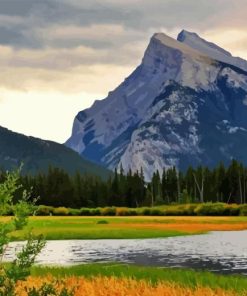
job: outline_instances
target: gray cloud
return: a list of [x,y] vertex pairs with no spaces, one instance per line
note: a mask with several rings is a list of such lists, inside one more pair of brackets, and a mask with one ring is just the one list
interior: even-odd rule
[[[13,46],[26,47],[41,47],[51,43],[45,37],[35,36],[35,31],[40,28],[44,28],[48,29],[54,26],[67,26],[72,25],[80,27],[85,27],[97,24],[104,24],[121,25],[125,28],[145,32],[157,28],[164,28],[171,29],[175,27],[180,28],[190,28],[207,29],[210,23],[220,22],[220,16],[231,10],[233,1],[227,0],[206,1],[204,0],[154,0],[112,1],[86,0],[82,1],[68,0],[44,0],[40,1],[34,0],[2,0],[0,3],[0,24],[4,25],[1,21],[1,15],[12,17],[12,27],[10,21],[5,23],[8,26],[11,33],[7,36],[1,33],[0,44],[8,44],[12,42]],[[53,42],[53,46],[64,47],[78,46],[79,41],[86,46],[99,48],[110,45],[106,37],[102,31],[105,42],[83,38],[76,40],[61,40],[57,39]],[[16,25],[13,21],[13,17],[19,17],[19,22]],[[129,42],[128,37],[122,42]],[[23,18],[21,23],[20,18]]]
[[[107,71],[107,65],[133,67],[139,63],[151,35],[156,31],[164,31],[173,35],[183,28],[194,31],[207,36],[214,36],[217,42],[219,35],[208,34],[212,31],[221,32],[228,28],[232,30],[242,30],[247,27],[247,19],[245,15],[247,0],[216,0],[212,1],[204,0],[104,0],[18,0],[0,0],[0,67],[8,67],[14,70],[40,69],[48,72],[53,70],[61,72],[84,66],[104,65]],[[239,52],[247,51],[246,38],[239,40],[234,40],[234,44],[227,43],[234,49],[239,45]]]

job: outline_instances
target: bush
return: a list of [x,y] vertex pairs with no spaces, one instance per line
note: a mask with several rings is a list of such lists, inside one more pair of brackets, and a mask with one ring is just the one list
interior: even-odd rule
[[69,214],[69,209],[68,209],[64,207],[57,207],[59,208],[54,208],[53,213],[55,216],[68,216]]
[[79,210],[80,216],[91,216],[91,209],[87,208],[82,208]]
[[194,207],[196,206],[190,205],[182,205],[176,206],[172,205],[174,206],[167,206],[164,210],[164,214],[167,216],[185,216],[194,215]]
[[228,216],[239,216],[240,214],[240,206],[236,204],[227,205],[226,203],[225,208],[225,215]]
[[139,215],[141,215],[147,216],[151,215],[151,208],[142,208],[138,211]]
[[55,207],[49,206],[40,205],[40,207],[39,205],[35,213],[35,214],[39,216],[48,216],[52,214],[53,214],[54,208]]
[[150,211],[150,215],[153,216],[164,216],[165,212],[164,214],[164,210],[157,208],[151,208]]
[[225,204],[221,203],[213,203],[209,202],[211,203],[205,203],[197,206],[194,211],[197,215],[202,216],[222,216],[226,215],[227,211]]
[[116,215],[119,216],[130,216],[137,215],[137,214],[136,210],[130,208],[122,207],[120,208],[116,208]]
[[115,216],[116,214],[116,208],[114,207],[104,207],[106,208],[102,208],[101,211],[101,215],[104,216]]
[[6,205],[5,211],[3,215],[4,216],[13,216],[14,214],[14,210],[13,206],[9,205]]
[[68,215],[73,216],[79,216],[80,214],[80,209],[75,209],[69,208],[69,212]]
[[80,212],[80,216],[100,216],[101,214],[101,212],[99,208],[82,208],[78,211]]
[[99,220],[99,222],[98,220],[96,224],[109,224],[109,222],[105,220]]
[[243,205],[241,206],[240,207],[240,211],[239,212],[241,213],[238,213],[242,216],[247,216],[247,205]]
[[92,208],[90,211],[90,215],[93,216],[100,216],[101,214],[100,208]]

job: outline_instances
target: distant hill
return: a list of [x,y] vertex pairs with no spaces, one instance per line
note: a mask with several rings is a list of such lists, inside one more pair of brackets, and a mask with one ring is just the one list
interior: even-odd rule
[[92,175],[97,175],[102,177],[106,177],[110,175],[110,171],[100,166],[82,158],[79,154],[61,144],[54,142],[26,136],[22,134],[16,133],[0,126],[0,167],[3,169],[10,170],[19,166],[22,161],[24,163],[23,172],[26,173],[31,173],[44,172],[51,166],[62,168],[69,173],[73,173],[78,171]]

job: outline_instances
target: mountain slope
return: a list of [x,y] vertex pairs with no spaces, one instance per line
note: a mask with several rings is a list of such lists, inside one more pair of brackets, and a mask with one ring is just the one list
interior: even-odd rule
[[0,126],[0,166],[1,168],[10,170],[19,166],[22,161],[24,163],[23,172],[34,173],[47,170],[50,165],[56,167],[62,168],[71,173],[78,171],[85,173],[103,176],[109,176],[109,171],[91,162],[81,158],[78,154],[65,146],[51,141],[47,141],[27,136],[13,132]]
[[[241,68],[239,64],[239,58],[235,58],[219,47],[202,39],[196,34],[183,31],[178,35],[178,40],[173,39],[162,33],[157,33],[153,35],[143,57],[142,62],[130,76],[104,100],[96,102],[92,107],[78,113],[75,119],[71,138],[65,144],[86,157],[104,165],[109,168],[119,167],[121,163],[125,171],[129,169],[138,170],[142,167],[146,178],[150,179],[153,172],[174,165],[184,170],[188,165],[197,165],[201,163],[212,166],[221,160],[227,162],[233,157],[247,163],[247,158],[243,152],[247,147],[247,73],[245,69],[245,61],[241,60]],[[238,146],[240,142],[244,144],[242,149]]]

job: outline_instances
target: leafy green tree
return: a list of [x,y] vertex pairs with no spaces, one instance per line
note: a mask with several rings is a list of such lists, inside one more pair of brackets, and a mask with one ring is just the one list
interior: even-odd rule
[[6,251],[7,251],[10,240],[11,233],[14,231],[23,229],[27,224],[29,215],[34,212],[34,203],[30,201],[31,193],[23,189],[21,197],[15,205],[13,202],[14,194],[22,189],[22,185],[20,183],[20,170],[17,170],[11,173],[7,173],[5,179],[0,185],[0,216],[6,215],[11,207],[14,214],[13,218],[0,223],[0,296],[15,296],[15,285],[17,281],[25,279],[30,273],[30,269],[34,262],[36,257],[44,246],[45,242],[42,237],[35,237],[29,232],[27,238],[27,243],[23,246],[21,251],[16,255],[16,259],[9,265],[5,265],[3,262]]

